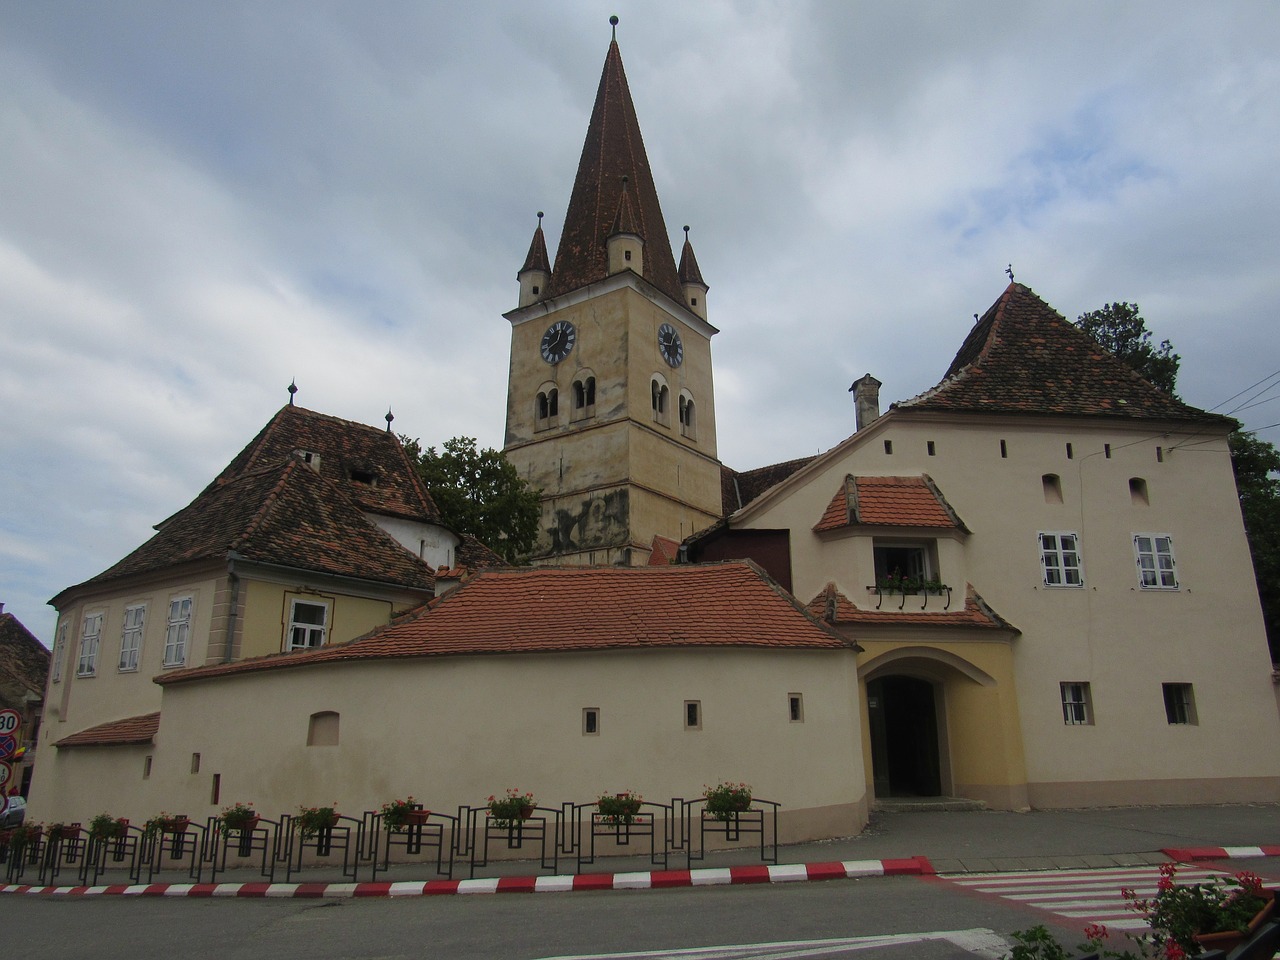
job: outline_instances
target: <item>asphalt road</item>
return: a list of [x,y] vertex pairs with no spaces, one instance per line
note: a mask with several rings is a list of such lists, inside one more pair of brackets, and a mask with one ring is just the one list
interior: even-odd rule
[[[0,896],[0,927],[14,954],[28,960],[79,958],[138,960],[184,958],[302,960],[445,958],[449,960],[531,960],[645,952],[651,957],[863,957],[944,960],[993,956],[989,934],[951,935],[955,931],[1022,929],[1047,918],[1023,906],[977,897],[943,882],[913,876],[813,883],[592,893],[462,896],[393,899],[311,900]],[[760,944],[790,944],[762,949],[699,950]],[[968,949],[984,937],[988,945],[985,954]],[[906,934],[895,943],[866,939]],[[942,931],[947,937],[918,939]]]

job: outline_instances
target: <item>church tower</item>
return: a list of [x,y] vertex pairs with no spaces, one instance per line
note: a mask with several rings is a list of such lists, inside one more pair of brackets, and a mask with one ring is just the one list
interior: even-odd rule
[[554,264],[548,259],[541,214],[519,279],[519,307],[505,315],[512,325],[505,451],[527,482],[542,491],[542,522],[533,562],[577,564],[632,564],[646,562],[654,535],[680,540],[718,520],[721,514],[720,469],[716,447],[711,338],[718,331],[707,322],[706,291],[687,233],[677,269],[615,38],[609,46]]

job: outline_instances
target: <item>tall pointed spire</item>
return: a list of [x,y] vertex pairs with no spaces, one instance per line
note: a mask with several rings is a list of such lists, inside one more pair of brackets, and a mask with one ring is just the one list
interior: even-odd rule
[[542,224],[543,212],[539,210],[537,214],[538,223],[524,264],[519,272],[522,273],[528,270],[540,270],[550,274],[551,270]]
[[643,277],[678,303],[683,302],[674,259],[616,39],[610,43],[565,220],[547,295],[557,296],[605,278],[609,274],[606,243],[614,228],[625,177],[634,232],[645,239]]

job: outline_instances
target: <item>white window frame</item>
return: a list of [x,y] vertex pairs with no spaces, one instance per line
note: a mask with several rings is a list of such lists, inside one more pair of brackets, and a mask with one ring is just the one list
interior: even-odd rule
[[52,655],[51,676],[51,682],[55,683],[60,682],[62,671],[62,662],[65,656],[67,626],[65,622],[59,624]]
[[[1061,588],[1080,588],[1084,586],[1083,561],[1079,535],[1071,531],[1042,531],[1037,534],[1043,583],[1046,587]],[[1064,538],[1070,538],[1071,543],[1069,547],[1063,544]]]
[[1060,693],[1064,725],[1073,726],[1094,724],[1090,685],[1087,681],[1060,682]]
[[77,670],[77,676],[84,677],[94,676],[96,672],[96,662],[105,615],[103,612],[94,612],[84,615]]
[[145,624],[146,604],[133,604],[125,607],[121,638],[120,656],[118,667],[119,672],[132,672],[138,669],[143,632]]
[[[290,598],[289,621],[286,628],[285,639],[285,651],[315,649],[326,645],[330,616],[330,602],[311,598]],[[299,605],[321,609],[323,613],[322,623],[318,624],[308,621],[300,621],[296,618]],[[299,632],[304,636],[303,643],[297,640]]]
[[1139,586],[1145,590],[1177,590],[1179,586],[1172,538],[1168,534],[1142,532],[1133,535],[1133,541]]
[[167,667],[183,666],[186,662],[191,630],[191,625],[194,612],[194,597],[190,595],[172,597],[169,602],[163,665]]

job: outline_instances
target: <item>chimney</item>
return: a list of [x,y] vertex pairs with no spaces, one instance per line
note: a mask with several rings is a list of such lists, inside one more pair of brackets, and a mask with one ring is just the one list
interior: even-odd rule
[[868,373],[852,384],[849,390],[854,393],[856,430],[860,431],[874,422],[880,417],[879,400],[879,389],[882,383]]

